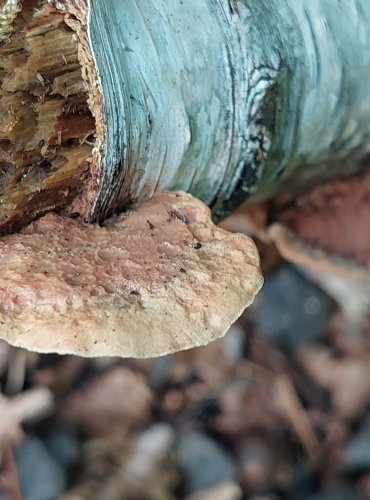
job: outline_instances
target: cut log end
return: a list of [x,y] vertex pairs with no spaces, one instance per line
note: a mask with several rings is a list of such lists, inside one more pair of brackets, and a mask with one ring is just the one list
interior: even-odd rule
[[62,208],[73,211],[72,204],[82,191],[92,167],[96,131],[95,122],[88,104],[89,95],[83,74],[76,34],[66,22],[64,16],[44,0],[34,0],[26,3],[14,22],[12,35],[0,45],[0,106],[2,110],[0,118],[0,235],[18,230],[39,215],[48,211]]

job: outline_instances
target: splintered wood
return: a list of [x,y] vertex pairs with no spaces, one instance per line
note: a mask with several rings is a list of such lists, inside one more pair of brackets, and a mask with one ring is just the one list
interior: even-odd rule
[[63,16],[44,1],[27,2],[14,23],[12,36],[0,46],[0,107],[2,111],[0,117],[0,234],[8,233],[21,228],[38,215],[54,209],[67,207],[79,193],[91,160],[95,129],[95,123],[87,104],[87,91],[82,77],[75,34],[65,23]]

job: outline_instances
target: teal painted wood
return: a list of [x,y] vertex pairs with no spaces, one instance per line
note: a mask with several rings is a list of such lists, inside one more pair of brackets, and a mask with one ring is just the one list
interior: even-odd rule
[[317,176],[330,175],[348,168],[346,160],[360,157],[369,152],[370,124],[370,11],[369,0],[91,0],[89,34],[102,88],[105,120],[104,178],[95,209],[96,214],[103,214],[152,194],[155,190],[180,189],[193,193],[212,207],[215,214],[221,216],[245,198],[258,199],[269,197],[288,184],[304,183]]

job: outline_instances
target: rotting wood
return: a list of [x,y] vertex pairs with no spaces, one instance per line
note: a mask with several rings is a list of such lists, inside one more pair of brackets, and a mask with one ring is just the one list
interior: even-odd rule
[[95,123],[87,103],[87,89],[84,81],[78,56],[78,48],[74,32],[64,21],[64,17],[45,1],[40,2],[35,0],[26,4],[15,22],[12,36],[0,46],[0,106],[2,110],[0,118],[0,234],[8,233],[21,228],[36,216],[51,210],[67,207],[82,189],[84,177],[89,169],[94,141]]

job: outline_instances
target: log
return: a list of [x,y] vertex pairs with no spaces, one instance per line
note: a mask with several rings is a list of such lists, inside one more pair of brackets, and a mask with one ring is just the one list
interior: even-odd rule
[[369,152],[370,112],[367,83],[370,72],[370,13],[365,0],[319,2],[306,0],[262,0],[258,2],[199,0],[190,3],[125,0],[64,0],[30,0],[21,4],[14,0],[7,0],[5,5],[15,5],[15,20],[10,16],[0,53],[1,75],[1,204],[0,229],[10,233],[41,213],[62,208],[89,221],[101,221],[108,216],[152,196],[156,191],[181,190],[192,193],[211,207],[215,218],[221,218],[246,199],[253,201],[269,198],[282,191],[294,192],[321,179],[356,172],[360,160]]

